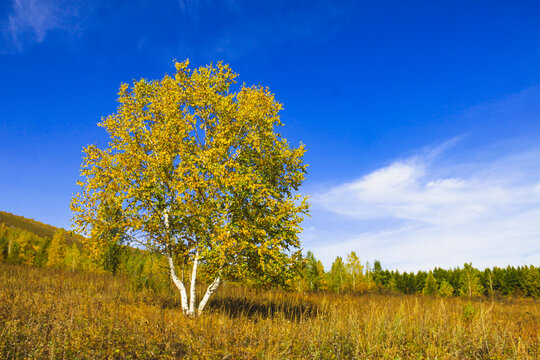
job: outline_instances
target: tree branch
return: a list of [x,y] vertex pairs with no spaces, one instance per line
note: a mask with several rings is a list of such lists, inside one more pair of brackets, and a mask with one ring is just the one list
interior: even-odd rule
[[204,309],[209,299],[215,292],[218,288],[221,283],[221,279],[220,276],[219,276],[214,279],[214,281],[208,287],[206,292],[198,307],[198,315],[200,315]]

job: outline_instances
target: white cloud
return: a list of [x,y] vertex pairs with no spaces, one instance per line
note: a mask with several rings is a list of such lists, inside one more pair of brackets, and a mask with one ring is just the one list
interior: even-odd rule
[[[312,196],[314,218],[312,222],[318,229],[326,228],[318,238],[315,231],[308,232],[305,244],[328,266],[337,255],[343,256],[353,250],[364,256],[364,260],[380,259],[384,265],[402,270],[428,269],[435,266],[454,267],[470,261],[478,267],[499,265],[540,264],[540,150],[530,149],[484,161],[473,163],[465,161],[444,165],[440,147],[409,158],[395,161],[389,165],[373,171],[354,181],[342,184]],[[328,243],[322,237],[333,233],[340,233],[341,238]],[[317,220],[326,218],[323,226],[317,226]],[[346,231],[330,230],[345,225]],[[333,214],[335,220],[327,220]],[[386,226],[374,226],[381,223]]]
[[72,30],[76,29],[77,25],[76,21],[79,16],[82,5],[77,2],[69,2],[57,0],[13,0],[11,4],[11,12],[3,22],[1,30],[2,37],[0,45],[0,50],[5,53],[16,52],[21,51],[34,44],[43,42],[50,31],[55,29]]

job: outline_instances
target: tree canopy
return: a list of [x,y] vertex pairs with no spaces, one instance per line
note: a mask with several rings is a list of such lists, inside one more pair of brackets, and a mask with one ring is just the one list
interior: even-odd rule
[[[115,233],[115,241],[138,244],[168,257],[172,279],[180,291],[184,313],[195,314],[195,283],[197,266],[202,266],[215,277],[199,307],[200,312],[223,278],[251,278],[263,283],[280,281],[291,274],[291,268],[300,256],[298,235],[303,216],[308,210],[307,198],[297,194],[308,166],[303,163],[304,145],[294,149],[276,130],[283,125],[279,114],[282,106],[268,89],[260,86],[235,85],[237,76],[228,66],[221,63],[191,70],[187,60],[176,64],[176,74],[154,81],[142,80],[120,86],[117,112],[103,119],[99,125],[107,130],[111,140],[105,150],[92,145],[85,148],[82,170],[81,192],[75,195],[71,204],[77,229],[85,235]],[[189,306],[185,286],[175,273],[175,262],[180,259],[191,261],[193,270]],[[99,236],[89,239],[96,250],[110,245],[111,240]]]

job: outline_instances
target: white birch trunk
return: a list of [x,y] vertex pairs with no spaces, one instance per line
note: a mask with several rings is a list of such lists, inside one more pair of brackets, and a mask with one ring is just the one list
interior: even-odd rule
[[[169,251],[168,253],[166,255],[169,265],[171,279],[180,292],[181,300],[181,305],[183,313],[186,314],[189,310],[188,306],[188,302],[186,289],[183,283],[176,274],[176,271],[172,255]],[[164,218],[165,226],[167,233],[168,238],[169,226],[169,215],[167,209],[164,212]]]
[[221,283],[221,279],[218,275],[215,279],[209,287],[208,287],[206,292],[203,298],[199,304],[198,311],[198,315],[200,315],[204,309],[208,301],[211,296],[218,288]]
[[7,257],[10,258],[12,249],[13,239],[10,239],[8,243],[8,248]]
[[[173,282],[180,292],[181,300],[181,305],[183,313],[191,317],[194,317],[201,314],[211,296],[218,288],[221,283],[221,279],[218,275],[207,290],[196,311],[196,279],[199,257],[199,252],[197,249],[194,260],[191,279],[190,294],[189,299],[187,293],[186,288],[183,282],[183,274],[185,263],[182,269],[182,280],[180,280],[176,274],[176,271],[172,255],[169,251],[166,255],[168,260],[170,271],[170,275]],[[168,212],[165,211],[164,216],[165,226],[168,234],[169,226],[169,221]],[[188,300],[190,305],[188,307]]]
[[197,251],[194,259],[192,273],[191,279],[190,294],[190,304],[188,314],[189,316],[193,317],[197,314],[195,314],[196,292],[196,278],[198,263],[199,256],[199,252]]
[[188,306],[188,302],[186,289],[183,283],[178,277],[176,274],[175,267],[172,256],[169,254],[167,254],[167,257],[169,264],[171,278],[173,282],[179,290],[180,291],[181,301],[181,305],[183,313],[187,313],[189,309]]

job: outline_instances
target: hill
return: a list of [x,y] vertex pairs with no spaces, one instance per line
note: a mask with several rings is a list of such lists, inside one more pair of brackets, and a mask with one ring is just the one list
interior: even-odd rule
[[[53,234],[60,229],[51,225],[45,224],[38,221],[9,213],[8,212],[0,211],[0,224],[3,223],[9,227],[21,229],[32,233],[40,237],[52,238]],[[73,243],[73,242],[80,243],[81,239],[80,235],[74,235],[69,233],[67,241],[69,245]]]

